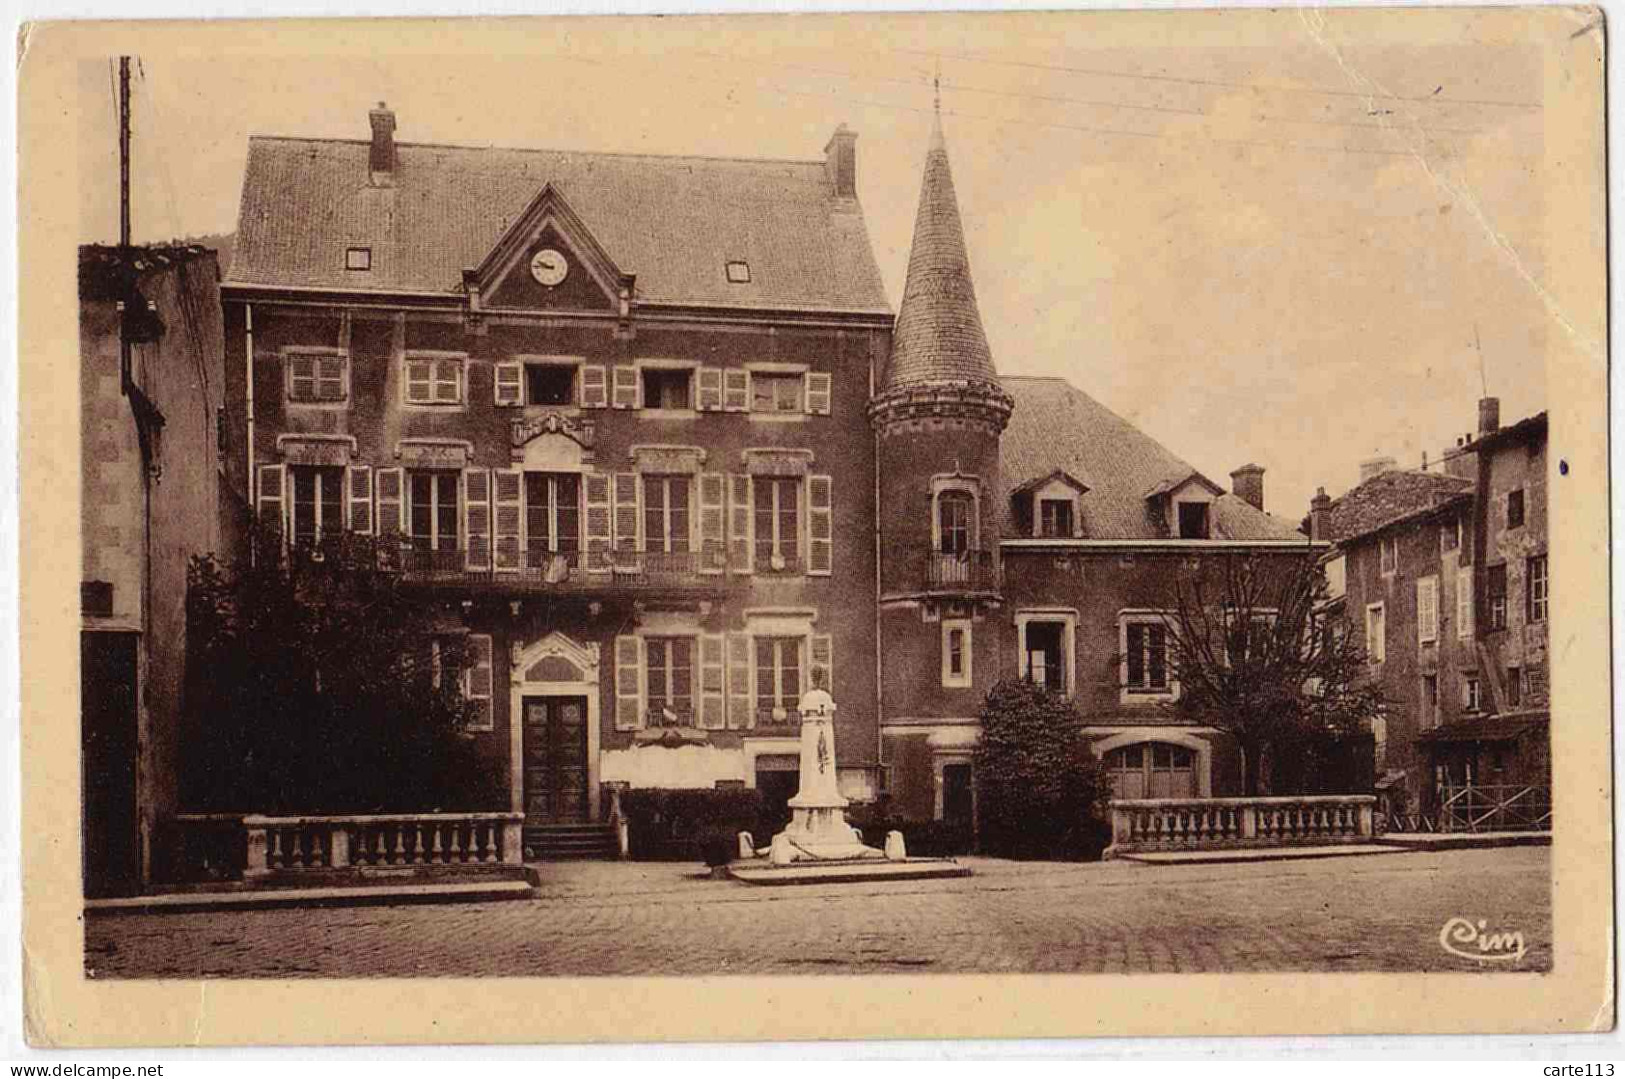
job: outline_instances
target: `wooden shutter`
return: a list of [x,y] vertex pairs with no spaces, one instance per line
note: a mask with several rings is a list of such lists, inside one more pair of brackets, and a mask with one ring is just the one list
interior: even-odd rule
[[494,365],[493,393],[495,406],[518,406],[523,404],[524,392],[524,364],[516,362],[503,362]]
[[696,407],[698,411],[720,411],[723,407],[723,374],[721,368],[709,367],[701,367],[697,373]]
[[357,534],[371,534],[373,530],[373,505],[372,472],[370,466],[359,465],[348,468],[349,497],[347,501],[348,527]]
[[581,366],[580,390],[581,394],[580,406],[584,408],[604,408],[609,405],[607,368],[603,365],[590,364]]
[[379,536],[398,536],[405,533],[405,507],[403,470],[398,468],[376,469],[375,484],[377,503],[376,526]]
[[828,475],[810,475],[808,481],[808,575],[829,575],[832,571],[832,477]]
[[614,551],[635,551],[639,549],[638,534],[641,517],[639,510],[639,475],[635,473],[616,473],[615,478],[614,513],[613,517]]
[[1428,577],[1416,581],[1419,643],[1436,641],[1438,636],[1438,577]]
[[700,637],[699,690],[698,725],[705,729],[722,729],[726,727],[725,711],[726,691],[725,634],[708,635]]
[[727,477],[720,473],[704,473],[699,476],[699,528],[701,551],[700,572],[712,573],[724,571],[727,561],[726,518]]
[[587,567],[592,570],[604,570],[608,568],[608,553],[612,544],[612,531],[611,477],[607,474],[590,472],[583,474],[585,517],[584,539],[587,556]]
[[727,727],[731,729],[745,729],[754,726],[754,682],[752,637],[745,633],[729,633],[727,639]]
[[631,731],[642,728],[644,719],[643,696],[644,668],[643,639],[634,635],[617,636],[615,643],[615,728],[619,731]]
[[285,527],[284,509],[286,500],[284,495],[285,465],[263,465],[258,468],[258,514],[262,525],[267,525],[281,532]]
[[[821,688],[833,695],[832,680],[832,638],[830,634],[810,634],[809,643],[810,660],[806,686]],[[967,634],[966,645],[969,643]]]
[[641,388],[638,369],[634,366],[618,365],[613,368],[613,389],[612,406],[617,409],[635,409],[640,407],[639,392]]
[[470,634],[467,639],[469,652],[468,667],[464,683],[465,694],[475,707],[469,726],[469,730],[488,731],[493,730],[493,660],[492,637],[487,634]]
[[724,369],[723,374],[723,410],[733,412],[743,412],[749,410],[749,371],[742,369]]
[[465,565],[468,570],[488,570],[491,566],[491,474],[489,470],[476,468],[464,470],[464,534],[466,538]]
[[517,571],[521,565],[523,506],[523,471],[518,469],[493,470],[494,514],[494,569],[501,571]]
[[1470,568],[1459,571],[1456,577],[1456,613],[1458,638],[1467,639],[1473,635],[1473,575]]
[[748,573],[752,571],[753,555],[753,512],[750,476],[742,474],[733,474],[728,477],[730,490],[729,509],[729,561],[731,570],[736,573]]
[[831,410],[832,377],[829,373],[809,372],[805,376],[804,394],[806,411],[810,414],[821,415],[829,415]]

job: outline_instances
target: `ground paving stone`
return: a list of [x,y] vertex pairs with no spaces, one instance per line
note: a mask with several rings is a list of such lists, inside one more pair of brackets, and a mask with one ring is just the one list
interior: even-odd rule
[[[748,974],[1078,972],[1369,971],[1551,969],[1549,848],[1520,847],[1312,861],[1183,866],[1029,863],[965,858],[977,874],[966,879],[765,889],[697,876],[694,865],[587,862],[547,864],[534,900],[421,906],[88,916],[86,968],[96,977],[332,977]],[[1491,929],[1523,931],[1529,951],[1517,964],[1480,964],[1445,953],[1437,940],[1444,922],[1455,916],[1486,920]]]

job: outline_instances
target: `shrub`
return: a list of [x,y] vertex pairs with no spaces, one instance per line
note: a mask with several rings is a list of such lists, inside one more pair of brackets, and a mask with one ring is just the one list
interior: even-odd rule
[[737,847],[737,832],[744,830],[754,830],[762,813],[762,798],[757,790],[745,788],[702,788],[698,789],[634,789],[621,794],[622,812],[628,820],[630,856],[642,860],[683,860],[700,857],[706,837],[713,833],[728,836],[728,861]]
[[1023,681],[1004,680],[992,687],[981,714],[982,736],[975,755],[981,848],[988,853],[1014,858],[1097,858],[1109,835],[1105,808],[1110,796],[1108,781],[1080,733],[1081,719],[1066,698]]
[[713,868],[726,865],[736,859],[738,851],[737,831],[729,831],[725,829],[713,827],[701,832],[695,843],[701,860],[706,865]]
[[907,854],[911,857],[949,857],[970,853],[974,839],[969,823],[931,820],[912,820],[894,815],[884,806],[860,806],[848,811],[848,821],[862,833],[864,844],[882,850],[889,832],[895,830],[903,833]]

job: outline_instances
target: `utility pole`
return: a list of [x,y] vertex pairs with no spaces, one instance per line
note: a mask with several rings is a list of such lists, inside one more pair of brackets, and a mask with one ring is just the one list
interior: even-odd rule
[[129,185],[130,179],[130,60],[127,55],[119,59],[119,108],[120,184],[120,246],[125,249],[131,244],[130,203]]

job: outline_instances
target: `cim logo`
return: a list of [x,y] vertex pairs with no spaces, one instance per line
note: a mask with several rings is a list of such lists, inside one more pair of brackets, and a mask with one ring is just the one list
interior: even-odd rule
[[1446,952],[1461,958],[1483,962],[1514,962],[1526,955],[1526,939],[1521,931],[1501,932],[1488,932],[1486,919],[1473,920],[1461,917],[1453,917],[1444,924],[1439,935],[1439,943]]

